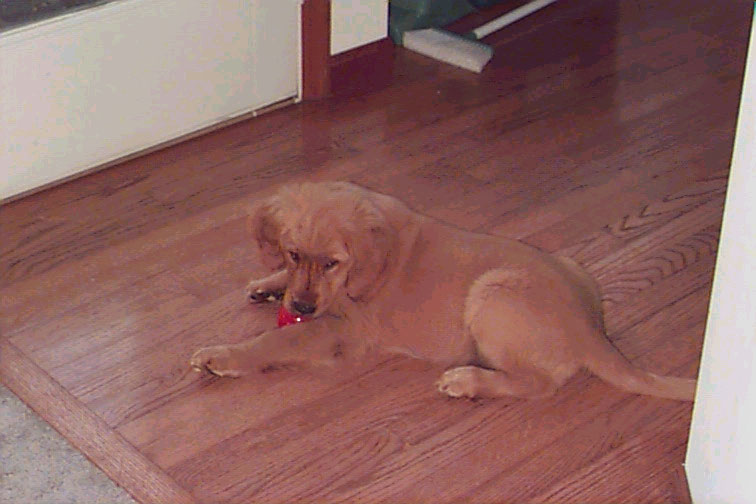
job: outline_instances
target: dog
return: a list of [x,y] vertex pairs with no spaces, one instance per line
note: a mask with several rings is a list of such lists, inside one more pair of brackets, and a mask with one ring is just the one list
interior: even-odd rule
[[285,310],[311,320],[268,331],[240,344],[214,346],[198,350],[190,359],[192,368],[224,377],[238,377],[256,370],[293,365],[335,365],[376,348],[438,363],[448,368],[435,385],[441,393],[453,397],[495,397],[542,398],[551,396],[574,374],[584,368],[623,391],[685,401],[694,400],[695,380],[652,374],[633,365],[607,340],[598,284],[572,259],[549,254],[516,240],[465,231],[416,212],[397,199],[344,181],[286,185],[253,207],[248,226],[272,275],[251,281],[246,290],[251,303],[280,298]]

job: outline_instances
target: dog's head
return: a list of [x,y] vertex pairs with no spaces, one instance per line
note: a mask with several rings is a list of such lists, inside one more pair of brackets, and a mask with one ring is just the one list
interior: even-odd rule
[[250,217],[250,229],[260,249],[263,262],[273,269],[286,268],[288,275],[287,289],[283,299],[284,306],[289,312],[316,317],[326,312],[340,296],[347,296],[355,301],[366,300],[382,285],[388,267],[396,232],[389,226],[384,215],[369,198],[367,191],[349,183],[304,183],[282,187],[271,197],[260,202],[254,208]]

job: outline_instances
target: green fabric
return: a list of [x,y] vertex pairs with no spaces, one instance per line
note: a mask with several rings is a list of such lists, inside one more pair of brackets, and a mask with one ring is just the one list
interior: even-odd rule
[[502,3],[508,0],[470,0],[470,1],[475,7],[479,9],[491,6],[500,3]]

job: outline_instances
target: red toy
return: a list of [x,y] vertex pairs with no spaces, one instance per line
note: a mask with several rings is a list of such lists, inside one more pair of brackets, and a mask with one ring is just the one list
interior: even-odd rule
[[277,322],[278,322],[278,328],[297,323],[308,321],[310,318],[295,315],[290,313],[282,304],[279,309]]

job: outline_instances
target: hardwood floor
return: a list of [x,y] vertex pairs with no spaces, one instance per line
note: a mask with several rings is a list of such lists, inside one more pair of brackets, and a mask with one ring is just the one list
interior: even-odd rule
[[249,307],[242,289],[251,275],[262,271],[244,227],[247,206],[277,185],[292,180],[347,179],[398,196],[418,210],[466,228],[516,237],[539,247],[574,257],[596,276],[603,288],[609,336],[637,364],[660,373],[696,376],[720,226],[752,9],[749,2],[660,2],[563,0],[489,38],[497,54],[480,76],[397,49],[392,84],[368,93],[283,109],[11,203],[0,209],[0,379],[141,502],[597,502],[689,502],[682,468],[692,405],[620,393],[592,376],[580,375],[549,400],[447,400],[432,387],[442,369],[400,357],[377,356],[364,367],[338,372],[277,372],[232,381],[198,376],[189,369],[187,359],[201,345],[239,340],[275,323],[274,306]]

